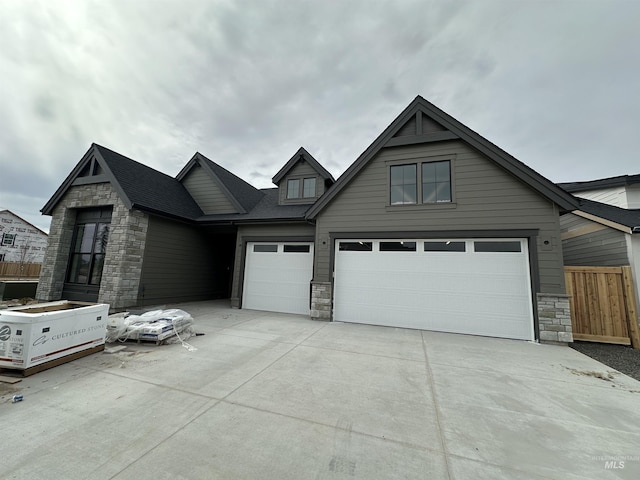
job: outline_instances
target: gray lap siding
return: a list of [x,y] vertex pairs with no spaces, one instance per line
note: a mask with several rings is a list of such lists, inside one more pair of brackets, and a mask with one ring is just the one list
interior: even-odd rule
[[215,253],[204,233],[194,226],[153,216],[150,216],[139,290],[139,303],[143,305],[151,305],[155,303],[196,301],[212,298],[215,286],[214,271]]
[[[540,292],[563,294],[565,290],[557,206],[474,150],[458,140],[431,144],[397,147],[383,149],[319,215],[316,220],[316,251],[314,280],[321,282],[331,281],[331,235],[346,232],[424,232],[425,237],[430,232],[455,231],[459,233],[483,231],[511,231],[518,230],[537,231],[538,235],[532,237],[534,244],[529,246],[537,265],[532,265],[532,271],[537,272]],[[400,161],[415,162],[445,155],[452,156],[452,174],[454,203],[448,204],[389,206],[388,191],[388,163]]]
[[193,198],[205,214],[215,214],[236,213],[237,209],[229,200],[213,179],[204,171],[202,167],[197,166],[183,179],[182,183]]
[[[573,214],[566,214],[561,219],[563,235],[563,244],[564,264],[575,266],[616,266],[629,265],[630,261],[627,246],[626,234],[618,230],[600,225],[592,221]],[[585,229],[583,234],[579,229]],[[596,227],[590,229],[587,227]]]

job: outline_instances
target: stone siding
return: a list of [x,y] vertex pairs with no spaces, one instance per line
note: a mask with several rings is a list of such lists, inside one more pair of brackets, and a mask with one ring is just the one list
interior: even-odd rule
[[331,318],[331,293],[332,291],[330,282],[312,282],[311,305],[311,319],[316,320],[329,321]]
[[568,343],[573,342],[569,299],[568,295],[545,293],[537,293],[537,299],[539,326],[539,338],[542,343]]
[[138,304],[139,286],[141,277],[148,224],[148,216],[139,210],[116,209],[114,205],[111,227],[99,295],[99,301],[110,304],[112,309],[120,309]]
[[148,215],[136,210],[129,210],[109,183],[72,186],[55,207],[52,218],[49,237],[49,242],[42,268],[36,298],[41,301],[60,300],[62,295],[76,217],[76,209],[106,206],[113,206],[111,225],[98,301],[102,303],[109,303],[112,309],[120,309],[138,304],[138,293],[148,226]]
[[76,211],[64,208],[55,208],[50,225],[49,240],[42,265],[36,295],[36,299],[42,301],[59,300],[61,299],[71,245],[73,230],[76,218]]

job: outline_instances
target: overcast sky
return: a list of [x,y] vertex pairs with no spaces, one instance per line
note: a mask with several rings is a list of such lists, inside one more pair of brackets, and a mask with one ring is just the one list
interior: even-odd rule
[[56,1],[0,0],[0,207],[8,209],[47,231],[50,219],[38,212],[94,141],[174,177],[197,150],[257,187],[271,187],[270,179],[302,145],[337,178],[393,119],[419,94],[551,180],[561,182],[640,173],[640,1],[423,1],[326,0],[238,1],[162,0]]

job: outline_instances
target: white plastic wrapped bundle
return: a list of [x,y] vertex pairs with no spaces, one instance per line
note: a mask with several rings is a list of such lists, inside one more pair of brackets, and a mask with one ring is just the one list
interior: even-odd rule
[[182,341],[178,334],[190,327],[193,322],[192,316],[183,310],[175,309],[169,309],[167,310],[155,310],[144,313],[140,315],[130,315],[126,312],[110,316],[107,328],[107,342],[124,341],[131,339],[138,340],[149,340],[159,342],[175,335]]

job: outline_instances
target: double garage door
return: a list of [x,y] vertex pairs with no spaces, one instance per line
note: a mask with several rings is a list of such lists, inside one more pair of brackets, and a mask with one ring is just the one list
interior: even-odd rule
[[[529,258],[526,239],[452,239],[446,240],[398,239],[346,239],[336,240],[333,301],[333,320],[339,321],[529,340],[533,339],[533,318]],[[243,290],[243,308],[308,315],[310,311],[310,283],[313,276],[313,242],[249,242],[247,246]]]
[[354,240],[336,240],[334,282],[334,320],[340,321],[529,340],[533,339],[533,316],[527,243],[526,239],[462,239],[440,240],[409,239],[403,240]]

